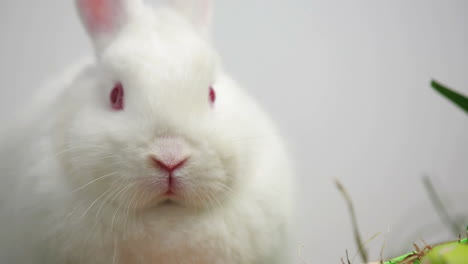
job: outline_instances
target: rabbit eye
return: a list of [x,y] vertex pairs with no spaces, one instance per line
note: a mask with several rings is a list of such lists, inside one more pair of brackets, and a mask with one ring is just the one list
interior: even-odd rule
[[124,91],[123,86],[120,82],[116,84],[112,90],[110,96],[110,100],[112,109],[119,111],[124,109]]
[[209,92],[209,99],[211,104],[214,104],[216,100],[216,94],[213,88],[214,87],[210,87]]

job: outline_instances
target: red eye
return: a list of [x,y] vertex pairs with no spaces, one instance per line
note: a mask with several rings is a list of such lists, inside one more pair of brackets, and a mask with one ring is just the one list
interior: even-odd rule
[[124,106],[124,91],[123,86],[121,83],[117,83],[112,90],[110,96],[110,100],[112,109],[119,111],[119,110],[123,110]]
[[214,87],[210,87],[209,91],[209,95],[210,103],[213,104],[214,104],[214,103],[216,99],[216,94],[213,88]]

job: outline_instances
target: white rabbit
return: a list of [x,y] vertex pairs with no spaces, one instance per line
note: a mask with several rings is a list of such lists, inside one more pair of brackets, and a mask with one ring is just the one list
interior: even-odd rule
[[2,136],[0,167],[1,179],[0,210],[0,263],[85,264],[185,264],[282,264],[287,263],[292,226],[292,172],[283,143],[268,117],[251,97],[223,72],[217,55],[207,39],[212,2],[208,0],[173,1],[166,6],[155,9],[149,8],[140,0],[76,0],[79,13],[95,47],[96,57],[76,67],[52,86],[42,91],[14,126]]

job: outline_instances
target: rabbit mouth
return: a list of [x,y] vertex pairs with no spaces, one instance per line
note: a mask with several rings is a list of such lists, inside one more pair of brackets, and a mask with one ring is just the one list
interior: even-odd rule
[[161,208],[184,208],[188,207],[186,203],[182,197],[175,195],[167,196],[165,195],[149,203],[145,210],[150,211]]
[[180,204],[179,204],[173,200],[169,199],[165,199],[167,200],[163,200],[158,206],[180,206]]

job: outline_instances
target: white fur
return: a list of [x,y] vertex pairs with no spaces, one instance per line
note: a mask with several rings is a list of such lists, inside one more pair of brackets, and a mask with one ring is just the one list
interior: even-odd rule
[[[141,5],[134,15],[104,45],[100,37],[96,60],[80,66],[51,89],[44,90],[13,129],[4,135],[5,142],[1,144],[0,241],[0,263],[85,264],[135,263],[152,264],[192,263],[261,264],[287,263],[288,245],[291,228],[291,169],[282,143],[269,119],[252,98],[222,71],[218,57],[201,32],[175,10],[165,9],[152,10]],[[146,161],[158,139],[168,136],[180,138],[191,157],[187,164],[175,176],[184,184],[182,195],[171,203],[164,203],[157,187],[147,177],[162,178]],[[114,84],[119,81],[125,85],[125,111],[117,112],[110,108],[108,96]],[[217,93],[217,100],[213,108],[208,102],[208,88],[212,83]]]

